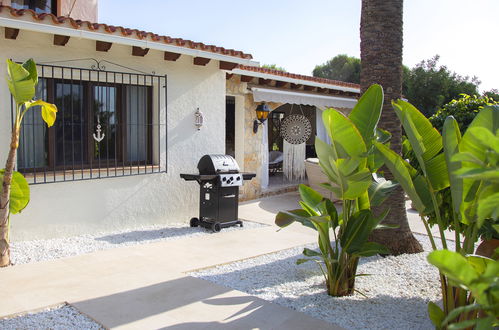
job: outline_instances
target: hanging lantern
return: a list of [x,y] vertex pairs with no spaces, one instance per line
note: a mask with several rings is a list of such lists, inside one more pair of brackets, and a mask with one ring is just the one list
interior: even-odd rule
[[258,126],[262,124],[266,121],[271,110],[265,102],[262,102],[264,103],[258,105],[256,109],[256,111],[257,119],[254,120],[253,131],[256,134],[258,131]]

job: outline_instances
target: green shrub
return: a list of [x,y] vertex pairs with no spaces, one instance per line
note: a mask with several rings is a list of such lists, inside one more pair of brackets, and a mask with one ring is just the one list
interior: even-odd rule
[[440,132],[442,132],[445,119],[449,116],[453,116],[456,120],[459,126],[460,131],[464,132],[482,108],[486,106],[499,104],[491,98],[487,96],[479,97],[475,95],[471,96],[466,94],[460,94],[460,99],[455,99],[444,105],[432,116],[430,117],[430,121],[435,128]]

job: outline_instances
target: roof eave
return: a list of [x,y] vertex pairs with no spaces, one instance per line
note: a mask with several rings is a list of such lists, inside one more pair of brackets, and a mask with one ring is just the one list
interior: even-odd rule
[[322,83],[312,81],[303,79],[292,78],[283,76],[259,72],[250,71],[237,68],[231,71],[231,73],[241,75],[249,76],[259,78],[275,80],[292,83],[294,84],[298,84],[316,87],[338,90],[346,92],[352,92],[360,94],[360,88],[356,88],[344,86]]
[[104,33],[51,25],[49,24],[32,22],[23,20],[0,17],[0,26],[43,33],[55,34],[84,39],[109,42],[124,45],[141,47],[161,51],[173,52],[194,57],[202,57],[216,60],[252,66],[259,66],[259,62],[247,59],[210,52],[171,45],[166,44],[145,39],[143,40],[111,34]]

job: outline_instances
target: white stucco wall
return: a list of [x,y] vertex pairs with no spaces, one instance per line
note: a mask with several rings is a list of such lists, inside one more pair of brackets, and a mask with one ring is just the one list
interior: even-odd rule
[[[183,172],[197,173],[197,161],[202,155],[210,153],[224,153],[225,143],[225,73],[218,69],[218,62],[213,60],[206,66],[192,65],[192,57],[183,55],[175,62],[164,61],[162,52],[152,50],[144,57],[131,56],[131,47],[114,44],[109,52],[96,52],[94,41],[71,38],[66,46],[53,46],[53,35],[21,31],[16,41],[0,38],[0,124],[0,167],[4,167],[10,139],[10,97],[5,80],[6,72],[5,59],[10,58],[20,62],[32,56],[37,63],[86,58],[104,59],[143,71],[168,75],[167,95],[168,119],[168,172],[158,174],[45,184],[31,186],[31,202],[22,213],[11,217],[12,240],[21,240],[68,236],[82,233],[155,223],[185,222],[198,214],[198,199],[199,189],[197,183],[183,181],[178,175]],[[205,116],[205,125],[198,131],[194,125],[194,113],[198,106]],[[63,63],[59,65],[89,68],[90,61]],[[166,155],[163,147],[161,157]]]

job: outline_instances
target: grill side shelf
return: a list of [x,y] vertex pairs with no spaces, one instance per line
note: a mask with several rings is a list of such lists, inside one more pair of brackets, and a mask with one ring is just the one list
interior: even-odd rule
[[199,182],[204,181],[208,181],[213,180],[217,178],[217,175],[208,175],[190,174],[180,174],[180,177],[185,180],[188,181],[195,181]]
[[243,180],[249,180],[256,176],[256,174],[255,173],[251,173],[244,172],[239,174],[242,174],[243,178]]

